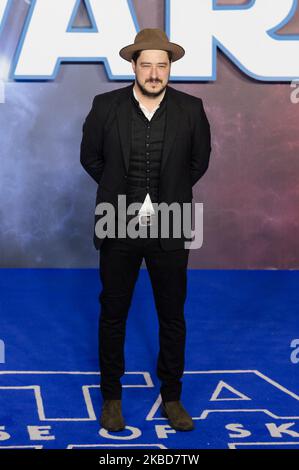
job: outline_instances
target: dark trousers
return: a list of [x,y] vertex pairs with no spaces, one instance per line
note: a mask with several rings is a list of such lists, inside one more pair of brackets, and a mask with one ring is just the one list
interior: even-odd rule
[[99,320],[99,360],[101,375],[101,391],[103,399],[121,399],[122,394],[121,379],[125,371],[124,347],[126,323],[134,288],[143,258],[147,267],[154,295],[154,299],[159,321],[159,352],[157,366],[157,375],[161,382],[160,392],[163,401],[180,400],[182,384],[181,379],[184,369],[184,363],[186,332],[186,327],[184,315],[184,306],[187,289],[187,268],[189,249],[184,249],[169,251],[162,250],[158,238],[143,238],[134,239],[105,238],[100,249],[100,267],[99,271],[102,288],[99,298],[101,309]]

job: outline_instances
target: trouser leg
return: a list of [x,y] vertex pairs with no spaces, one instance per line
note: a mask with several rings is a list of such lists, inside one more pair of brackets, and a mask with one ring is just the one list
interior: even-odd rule
[[126,323],[134,289],[142,260],[142,253],[132,245],[131,246],[125,243],[112,238],[106,238],[103,243],[100,252],[100,267],[99,272],[102,285],[102,290],[99,296],[99,300],[101,305],[101,310],[99,318],[99,359],[101,375],[101,392],[104,399],[120,399],[122,392],[121,382],[120,380],[125,371],[124,347]]
[[157,364],[157,375],[161,382],[161,386],[160,391],[163,401],[180,400],[182,385],[181,378],[184,371],[186,331],[186,324],[184,316],[184,306],[187,290],[187,269],[189,249],[185,249],[170,251],[163,251],[158,243],[154,243],[150,245],[148,251],[145,255],[145,260],[151,281],[159,323],[159,343],[160,347]]

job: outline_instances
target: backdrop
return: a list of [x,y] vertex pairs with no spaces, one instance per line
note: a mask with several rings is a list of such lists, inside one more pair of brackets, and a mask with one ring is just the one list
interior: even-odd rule
[[[55,80],[10,80],[6,73],[13,61],[31,1],[14,0],[11,4],[1,31],[0,42],[1,91],[0,120],[1,137],[0,146],[0,233],[1,267],[97,267],[99,253],[93,248],[92,237],[96,184],[85,172],[78,161],[83,123],[95,95],[128,85],[132,80],[110,80],[103,62],[61,63]],[[299,197],[299,144],[298,121],[299,104],[290,97],[295,90],[289,82],[261,81],[250,77],[242,71],[219,49],[217,55],[217,75],[216,80],[187,82],[183,80],[170,82],[170,86],[202,98],[211,125],[212,147],[210,166],[207,172],[194,188],[194,201],[204,203],[204,240],[201,249],[191,251],[189,264],[191,268],[262,268],[286,269],[299,267],[298,219]],[[165,6],[162,0],[135,0],[130,3],[135,12],[139,30],[145,27],[159,27],[165,29]],[[90,25],[86,4],[82,0],[73,24],[81,27]],[[281,30],[279,34],[299,34],[299,10]],[[219,5],[242,5],[250,2],[234,1],[217,1]]]

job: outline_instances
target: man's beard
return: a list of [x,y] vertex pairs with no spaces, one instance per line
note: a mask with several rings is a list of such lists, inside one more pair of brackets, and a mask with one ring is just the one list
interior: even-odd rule
[[[136,81],[137,85],[138,85],[141,92],[144,96],[155,98],[162,94],[165,89],[167,85],[167,84],[159,90],[157,91],[152,91],[154,92],[149,91],[138,81],[137,76],[135,77]],[[162,82],[158,80],[155,82],[160,83]],[[150,83],[150,81],[147,82]]]

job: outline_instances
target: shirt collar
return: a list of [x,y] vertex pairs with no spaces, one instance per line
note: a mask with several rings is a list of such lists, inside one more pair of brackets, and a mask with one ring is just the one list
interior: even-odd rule
[[[133,89],[133,94],[134,100],[137,105],[139,105],[140,108],[144,109],[148,112],[150,111],[143,105],[139,102],[137,95],[133,86],[132,91]],[[167,87],[166,88],[160,96],[162,96],[162,97],[158,105],[152,111],[152,113],[157,109],[164,103],[166,99],[166,95]]]

